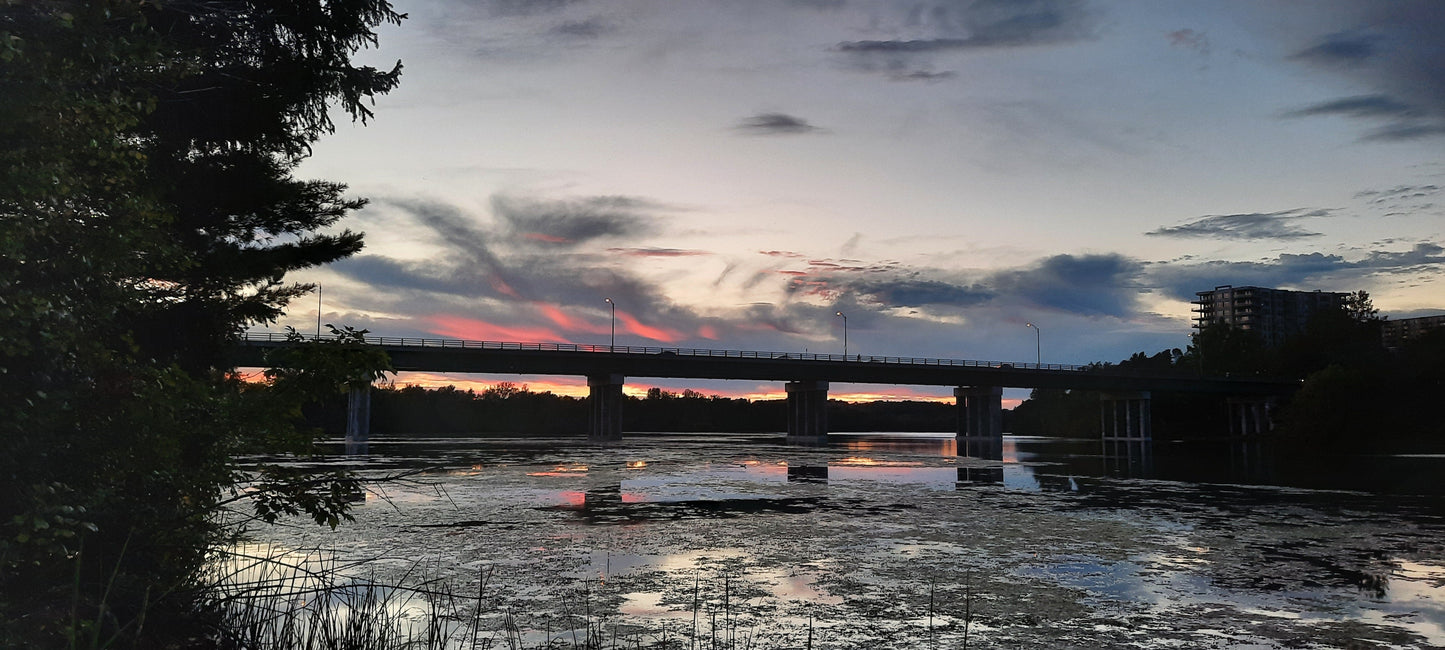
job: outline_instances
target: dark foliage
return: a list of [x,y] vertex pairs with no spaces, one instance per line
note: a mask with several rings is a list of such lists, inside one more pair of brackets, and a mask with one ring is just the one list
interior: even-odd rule
[[[1188,351],[1170,350],[1151,355],[1138,353],[1117,365],[1149,372],[1230,376],[1264,376],[1301,379],[1302,387],[1295,395],[1282,397],[1276,412],[1273,438],[1297,448],[1315,451],[1370,452],[1445,449],[1445,422],[1435,404],[1445,392],[1445,332],[1435,331],[1392,352],[1382,347],[1381,320],[1366,291],[1351,294],[1343,309],[1316,313],[1302,332],[1286,340],[1277,348],[1267,348],[1254,332],[1216,323],[1196,334]],[[1013,433],[1089,437],[1099,435],[1099,395],[1086,391],[1038,390],[1014,411]],[[1226,397],[1155,392],[1151,404],[1155,436],[1220,437],[1226,426]]]
[[[211,516],[238,478],[230,457],[263,441],[307,439],[293,425],[301,390],[286,394],[244,384],[226,373],[220,351],[249,323],[273,319],[287,300],[309,289],[281,282],[286,272],[329,262],[359,249],[358,234],[325,230],[360,202],[344,198],[339,184],[296,180],[290,175],[311,141],[332,128],[325,108],[338,102],[355,116],[367,116],[366,99],[395,85],[397,73],[350,66],[349,54],[372,41],[376,24],[401,19],[383,2],[41,0],[0,3],[0,374],[0,621],[2,647],[159,647],[194,644],[203,631],[187,613],[197,569],[223,533]],[[334,484],[275,485],[276,501],[319,512],[337,507],[323,496]]]
[[[510,434],[568,436],[586,435],[587,410],[585,399],[530,391],[525,387],[504,381],[479,393],[449,386],[432,390],[414,386],[374,391],[372,405],[372,432],[389,435],[443,435]],[[643,432],[777,432],[786,429],[785,400],[751,400],[708,395],[689,390],[674,394],[654,387],[645,398],[628,397],[623,408],[624,430]],[[829,428],[836,432],[898,431],[956,431],[957,409],[953,404],[911,401],[851,403],[835,400],[829,401]],[[344,430],[345,401],[333,399],[308,411],[311,424],[337,435]]]

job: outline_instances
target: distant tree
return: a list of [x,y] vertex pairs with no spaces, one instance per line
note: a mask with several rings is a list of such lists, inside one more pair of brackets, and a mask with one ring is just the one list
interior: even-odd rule
[[482,398],[487,399],[505,400],[516,396],[522,393],[528,392],[528,388],[525,384],[520,386],[514,382],[508,382],[504,381],[496,384],[483,391]]
[[1360,323],[1366,323],[1379,320],[1378,311],[1373,305],[1370,295],[1364,290],[1360,290],[1347,295],[1344,304],[1345,313],[1354,321]]

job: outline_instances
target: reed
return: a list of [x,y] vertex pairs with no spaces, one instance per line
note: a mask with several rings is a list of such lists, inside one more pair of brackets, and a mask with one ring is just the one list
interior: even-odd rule
[[[213,564],[200,606],[213,618],[215,647],[239,650],[584,650],[772,650],[812,648],[823,641],[810,610],[807,622],[792,630],[775,624],[761,632],[750,618],[741,614],[733,577],[724,573],[720,593],[708,598],[697,575],[693,583],[690,629],[685,618],[674,631],[665,621],[650,629],[600,614],[599,602],[608,586],[598,579],[586,579],[560,594],[561,617],[532,612],[526,603],[501,603],[488,589],[494,578],[491,566],[478,568],[476,590],[463,593],[438,580],[421,578],[422,568],[414,564],[401,580],[380,581],[350,577],[366,567],[366,561],[342,563],[317,550],[301,554],[251,554],[231,552]],[[930,648],[938,646],[935,585],[929,582],[928,627],[922,631]],[[970,574],[965,586],[962,647],[968,648],[973,596]]]

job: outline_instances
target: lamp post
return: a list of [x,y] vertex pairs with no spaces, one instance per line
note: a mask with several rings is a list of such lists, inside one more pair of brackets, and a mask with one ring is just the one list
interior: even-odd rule
[[316,334],[316,338],[320,338],[321,331],[322,309],[322,285],[317,282],[318,306],[317,325]]
[[605,299],[605,302],[609,304],[610,310],[611,338],[610,336],[609,352],[613,352],[615,347],[615,304],[610,297]]
[[1027,322],[1026,326],[1034,329],[1036,333],[1036,366],[1041,366],[1041,333],[1040,328],[1031,322]]
[[835,314],[843,319],[844,347],[843,349],[845,360],[848,354],[848,334],[847,317],[840,310]]

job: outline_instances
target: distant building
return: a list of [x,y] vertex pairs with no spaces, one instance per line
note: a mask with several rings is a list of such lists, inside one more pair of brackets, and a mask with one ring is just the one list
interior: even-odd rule
[[1238,328],[1258,332],[1265,345],[1271,347],[1279,346],[1286,338],[1303,330],[1312,315],[1320,311],[1344,308],[1348,292],[1296,291],[1250,286],[1235,287],[1231,285],[1221,285],[1210,291],[1198,292],[1194,302],[1194,329],[1199,330],[1212,323],[1225,323]]
[[1382,324],[1382,332],[1383,342],[1386,348],[1398,348],[1404,343],[1417,339],[1426,332],[1438,329],[1445,329],[1445,315],[1438,315],[1396,320],[1385,320]]

